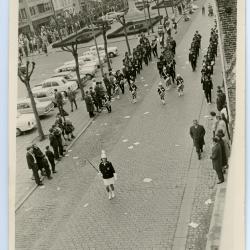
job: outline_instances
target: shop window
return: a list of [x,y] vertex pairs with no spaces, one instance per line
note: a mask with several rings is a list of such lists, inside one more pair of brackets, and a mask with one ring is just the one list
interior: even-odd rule
[[36,15],[36,11],[35,7],[31,7],[29,8],[30,10],[31,16]]
[[26,10],[24,8],[19,10],[21,11],[19,12],[21,19],[27,19],[27,17]]

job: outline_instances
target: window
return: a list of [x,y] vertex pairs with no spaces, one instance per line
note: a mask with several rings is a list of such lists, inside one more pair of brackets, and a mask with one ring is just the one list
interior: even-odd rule
[[30,10],[31,16],[36,15],[36,11],[35,7],[31,7],[29,8]]
[[60,85],[56,82],[52,82],[52,86],[58,86]]
[[46,88],[51,87],[51,82],[46,82],[43,84],[43,88]]
[[44,4],[38,4],[37,6],[39,14],[40,13],[44,13],[45,11]]
[[21,19],[27,19],[27,17],[26,10],[24,8],[19,10],[21,11],[19,12]]

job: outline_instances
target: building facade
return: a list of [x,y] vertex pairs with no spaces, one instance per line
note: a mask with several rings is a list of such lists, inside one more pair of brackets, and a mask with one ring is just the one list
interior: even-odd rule
[[19,33],[35,32],[39,30],[41,26],[45,25],[50,23],[52,16],[63,13],[67,14],[77,14],[80,10],[80,4],[78,0],[19,0]]

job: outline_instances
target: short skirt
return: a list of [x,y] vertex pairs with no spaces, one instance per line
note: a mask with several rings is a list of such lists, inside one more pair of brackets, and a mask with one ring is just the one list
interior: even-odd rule
[[114,177],[106,179],[103,179],[105,187],[106,186],[113,184],[114,186]]

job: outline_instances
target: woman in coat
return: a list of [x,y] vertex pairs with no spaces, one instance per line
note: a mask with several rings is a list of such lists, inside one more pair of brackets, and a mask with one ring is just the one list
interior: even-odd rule
[[86,105],[86,108],[89,114],[90,119],[91,118],[95,116],[94,113],[94,106],[93,101],[89,93],[89,91],[86,91],[85,101]]
[[212,154],[210,158],[212,160],[213,168],[216,171],[219,181],[217,184],[220,184],[224,182],[224,178],[222,164],[222,152],[221,145],[219,143],[219,139],[216,137],[214,137],[213,140]]

